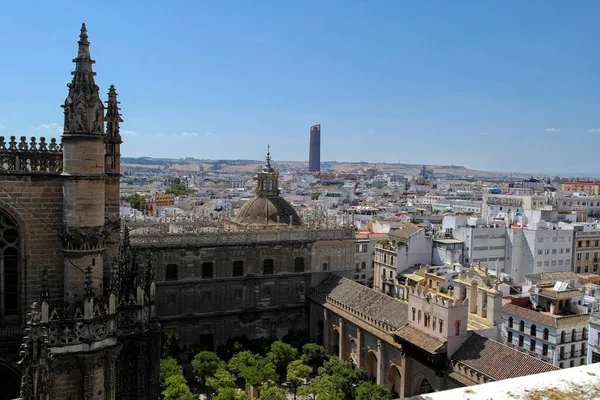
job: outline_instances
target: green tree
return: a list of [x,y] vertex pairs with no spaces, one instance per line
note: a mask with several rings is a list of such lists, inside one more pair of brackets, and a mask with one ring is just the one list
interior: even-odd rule
[[206,385],[212,388],[216,391],[226,388],[236,388],[236,382],[235,384],[236,377],[224,368],[223,364],[214,374],[214,376],[208,376],[206,379]]
[[287,400],[287,391],[281,388],[274,386],[270,386],[268,387],[264,387],[261,391],[259,400]]
[[186,184],[182,183],[176,183],[168,188],[165,192],[167,194],[173,194],[177,197],[179,196],[183,196],[191,194],[195,192],[194,190],[187,187]]
[[196,380],[199,384],[205,386],[207,377],[213,376],[218,369],[225,365],[219,358],[216,353],[208,351],[202,351],[196,354],[191,362]]
[[336,392],[341,392],[344,398],[352,398],[354,394],[354,387],[363,381],[368,380],[368,375],[364,369],[357,369],[349,362],[341,360],[337,357],[333,356],[319,369],[319,375],[310,382],[316,386],[319,397],[328,391]]
[[234,355],[230,360],[228,364],[229,370],[240,378],[244,379],[245,383],[252,386],[259,391],[264,384],[269,384],[275,381],[277,378],[275,366],[265,358],[249,351],[243,351]]
[[240,390],[233,388],[223,388],[218,391],[217,397],[216,395],[212,400],[248,400],[248,395],[244,392]]
[[182,351],[179,341],[179,337],[178,332],[172,329],[168,329],[163,333],[162,348],[162,358],[172,357],[176,358]]
[[167,378],[172,376],[179,375],[183,376],[183,368],[179,365],[175,359],[171,357],[168,357],[160,360],[160,365],[159,380],[161,388],[165,388],[165,383]]
[[313,376],[317,374],[319,368],[327,361],[329,357],[326,352],[323,346],[318,345],[314,343],[307,343],[302,348],[302,353],[301,358],[303,362],[312,368],[313,372],[312,371]]
[[314,399],[318,398],[320,400],[343,400],[347,398],[352,398],[350,395],[346,396],[341,384],[341,378],[330,375],[319,375],[311,380],[309,384],[299,388],[298,393],[303,396],[310,396]]
[[144,200],[150,197],[151,196],[145,195],[141,195],[138,193],[134,193],[134,194],[127,196],[121,196],[121,200],[128,202],[131,206],[133,208],[138,209],[136,210],[141,210],[141,204],[142,200]]
[[288,364],[287,368],[287,372],[286,379],[293,385],[294,398],[296,398],[297,390],[299,386],[307,380],[310,376],[312,372],[312,368],[304,363],[302,360],[294,360]]
[[355,400],[390,400],[392,397],[391,393],[385,386],[378,384],[374,384],[368,381],[366,381],[359,384],[356,388]]
[[299,352],[295,348],[288,344],[281,341],[276,341],[271,344],[269,352],[267,354],[267,359],[274,365],[279,376],[280,383],[282,383],[285,378],[287,367],[289,363],[297,358]]
[[191,392],[183,375],[174,375],[167,378],[165,382],[165,388],[162,392],[163,400],[194,400],[194,396]]

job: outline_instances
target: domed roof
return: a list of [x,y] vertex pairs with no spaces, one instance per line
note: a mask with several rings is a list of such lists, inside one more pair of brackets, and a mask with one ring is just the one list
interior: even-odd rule
[[290,217],[293,225],[301,225],[302,221],[294,209],[284,198],[277,196],[258,196],[251,199],[242,206],[236,215],[231,221],[238,224],[276,225],[278,223],[284,225],[290,225]]

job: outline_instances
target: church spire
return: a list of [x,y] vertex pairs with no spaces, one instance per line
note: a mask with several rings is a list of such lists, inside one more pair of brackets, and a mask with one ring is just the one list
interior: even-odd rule
[[109,89],[108,96],[106,111],[106,116],[103,120],[107,123],[106,128],[107,142],[111,143],[115,143],[122,144],[122,139],[120,135],[120,128],[119,124],[123,121],[121,117],[119,105],[120,103],[117,99],[118,94],[117,94],[115,86],[111,85]]
[[67,85],[69,88],[69,93],[63,106],[65,115],[64,128],[65,133],[104,134],[103,117],[103,105],[99,95],[99,87],[95,84],[94,77],[96,75],[92,68],[95,61],[91,59],[87,29],[84,22],[81,28],[78,44],[78,49],[77,58],[73,59],[75,65],[75,69],[72,73],[73,77],[72,82]]

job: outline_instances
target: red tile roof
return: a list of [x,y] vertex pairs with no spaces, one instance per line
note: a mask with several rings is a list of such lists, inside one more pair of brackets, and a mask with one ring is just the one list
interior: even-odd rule
[[459,362],[474,370],[478,371],[494,380],[499,380],[525,376],[540,373],[557,370],[558,368],[548,363],[511,348],[503,344],[479,335],[474,332],[451,358],[454,362]]

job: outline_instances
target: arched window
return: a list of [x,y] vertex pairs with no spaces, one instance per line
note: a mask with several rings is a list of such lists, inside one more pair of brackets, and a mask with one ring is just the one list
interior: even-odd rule
[[294,272],[304,272],[305,266],[305,262],[303,257],[296,257],[294,261]]
[[543,332],[543,338],[544,340],[548,340],[549,338],[549,331],[546,327]]
[[233,262],[233,266],[232,275],[235,276],[243,276],[244,272],[244,265],[243,261],[238,260]]
[[364,260],[361,264],[361,269],[364,269],[362,270],[366,269],[366,263]]
[[211,262],[204,262],[202,265],[202,278],[213,278],[213,263]]
[[455,336],[459,336],[460,334],[460,320],[456,320],[455,323]]
[[576,339],[576,330],[574,329],[572,329],[571,334],[571,341],[575,341]]
[[513,328],[513,318],[511,317],[509,317],[508,322],[508,326],[509,328]]
[[535,337],[537,332],[536,331],[536,326],[534,323],[532,326],[531,324],[530,331],[530,335]]
[[15,223],[6,215],[0,213],[0,235],[2,240],[0,240],[0,324],[5,320],[17,319],[19,312],[19,271],[20,247],[19,232]]
[[177,280],[178,278],[178,265],[176,264],[168,264],[166,267],[165,280]]
[[560,341],[562,343],[560,344],[565,343],[565,331],[562,331],[561,333],[561,337]]
[[587,334],[587,328],[584,327],[582,330],[582,340],[586,340],[588,339]]
[[521,320],[519,326],[519,330],[522,332],[524,332],[524,322],[525,321]]
[[265,259],[263,262],[263,275],[275,274],[274,273],[274,260],[272,259]]

